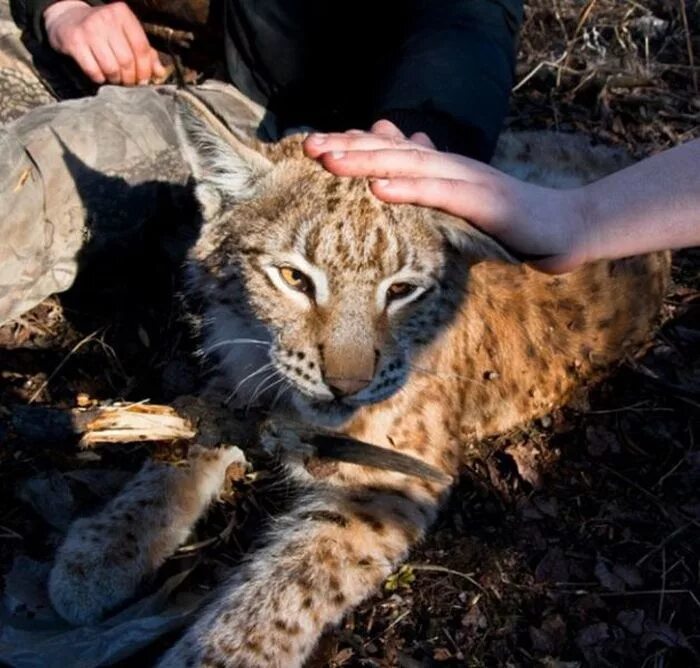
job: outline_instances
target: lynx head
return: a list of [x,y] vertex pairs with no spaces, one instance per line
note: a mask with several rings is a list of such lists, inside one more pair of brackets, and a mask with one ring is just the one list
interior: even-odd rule
[[334,177],[302,153],[298,136],[258,150],[243,142],[205,109],[180,99],[177,122],[184,153],[192,169],[203,216],[202,233],[190,256],[194,291],[206,306],[207,335],[204,350],[218,352],[218,363],[229,379],[230,389],[242,405],[283,393],[306,420],[333,427],[349,419],[359,407],[380,402],[395,394],[407,380],[416,350],[430,344],[450,321],[465,293],[469,265],[483,259],[511,259],[496,243],[459,219],[418,207],[383,204],[372,195],[365,180]]

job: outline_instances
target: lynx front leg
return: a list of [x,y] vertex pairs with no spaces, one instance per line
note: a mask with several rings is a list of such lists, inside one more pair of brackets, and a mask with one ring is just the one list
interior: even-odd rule
[[189,465],[183,469],[149,461],[111,502],[94,516],[77,520],[71,527],[57,554],[49,581],[49,595],[56,611],[69,622],[80,625],[96,622],[107,612],[132,597],[144,579],[156,572],[158,568],[187,538],[192,527],[221,490],[228,466],[234,462],[245,464],[243,453],[237,448],[204,449],[196,446],[190,449]]
[[301,665],[314,647],[325,626],[339,621],[347,611],[371,594],[406,555],[409,547],[421,537],[435,516],[442,490],[430,484],[395,484],[406,477],[391,474],[381,478],[394,484],[382,484],[375,474],[371,487],[366,483],[344,488],[316,482],[304,495],[304,502],[272,528],[266,546],[253,554],[228,583],[227,589],[187,634],[161,661],[160,668],[293,668]]

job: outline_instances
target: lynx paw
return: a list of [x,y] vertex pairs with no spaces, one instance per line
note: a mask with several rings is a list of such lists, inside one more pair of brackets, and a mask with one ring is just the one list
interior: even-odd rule
[[74,522],[58,552],[49,580],[49,594],[55,610],[70,623],[81,625],[97,622],[108,612],[133,597],[144,580],[153,575],[166,558],[186,541],[192,527],[220,491],[225,481],[228,466],[234,463],[245,464],[243,453],[237,448],[204,449],[194,446],[191,450],[188,467],[178,468],[164,464],[148,462],[111,502],[96,515]]

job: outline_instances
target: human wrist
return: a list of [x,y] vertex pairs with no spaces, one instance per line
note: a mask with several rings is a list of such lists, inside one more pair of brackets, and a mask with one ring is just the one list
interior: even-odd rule
[[569,225],[569,254],[572,264],[576,267],[602,258],[598,245],[596,221],[597,220],[595,199],[592,195],[588,186],[577,187],[566,191],[566,196],[569,201],[568,210],[570,214],[567,218]]
[[83,0],[58,0],[48,5],[42,12],[42,17],[45,25],[48,29],[49,24],[56,18],[66,12],[79,7],[90,7],[91,5]]

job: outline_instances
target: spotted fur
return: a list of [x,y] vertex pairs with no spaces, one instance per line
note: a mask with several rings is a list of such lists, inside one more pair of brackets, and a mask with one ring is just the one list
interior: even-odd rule
[[[389,206],[373,198],[364,180],[333,177],[302,155],[298,137],[264,148],[251,162],[251,150],[196,108],[182,107],[180,130],[205,210],[204,228],[189,262],[190,295],[205,306],[203,350],[216,359],[222,385],[238,405],[271,404],[310,423],[339,430],[355,438],[407,453],[455,477],[475,440],[506,430],[564,403],[576,389],[644,342],[657,317],[668,277],[668,257],[662,254],[594,264],[566,276],[549,277],[515,264],[504,249],[463,222],[441,213],[409,206]],[[448,485],[341,462],[324,470],[292,471],[306,486],[300,502],[272,526],[266,542],[239,568],[215,602],[160,662],[164,668],[300,667],[324,629],[373,592],[429,528],[448,489]],[[551,167],[533,176],[546,184],[548,172],[560,183],[565,170],[569,184],[617,165],[618,156],[597,155],[592,169],[580,144],[565,137],[530,135],[504,140],[501,160],[512,168],[548,163]],[[296,292],[281,276],[282,267],[294,267],[313,284],[313,292]],[[387,290],[397,282],[416,286],[408,296],[388,303]],[[243,188],[222,188],[228,170]],[[555,148],[560,157],[558,165],[551,158]]]

